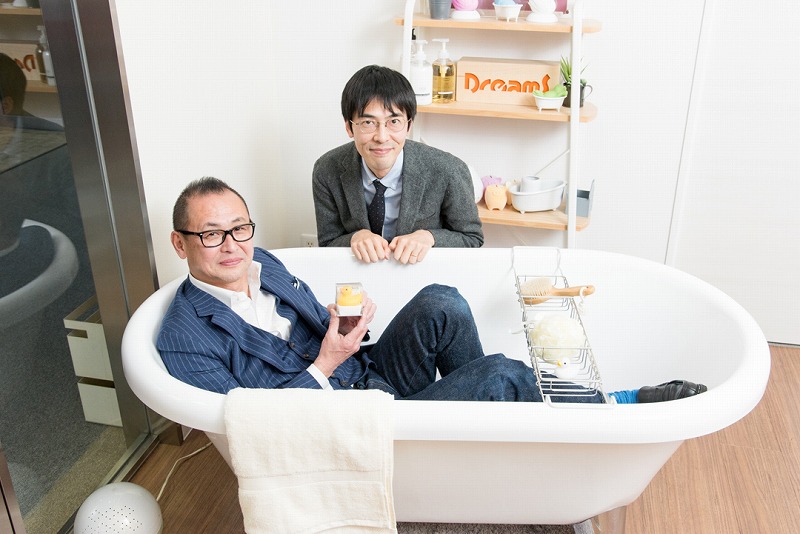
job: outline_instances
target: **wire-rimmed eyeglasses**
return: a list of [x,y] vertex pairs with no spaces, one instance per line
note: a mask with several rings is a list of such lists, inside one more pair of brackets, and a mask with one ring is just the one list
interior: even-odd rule
[[380,124],[383,124],[388,131],[396,133],[402,131],[410,121],[402,117],[392,117],[383,122],[376,119],[369,118],[356,121],[349,121],[353,126],[357,127],[361,133],[368,134],[376,132]]
[[251,222],[245,224],[239,225],[227,230],[210,230],[202,232],[193,232],[185,230],[176,230],[183,235],[193,235],[199,237],[202,245],[207,248],[213,248],[221,246],[229,234],[235,242],[244,242],[250,240],[254,236],[255,224]]

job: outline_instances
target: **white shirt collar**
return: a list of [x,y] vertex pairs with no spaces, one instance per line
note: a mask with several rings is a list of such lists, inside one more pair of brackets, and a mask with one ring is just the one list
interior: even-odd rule
[[[381,178],[380,182],[389,189],[393,190],[397,189],[399,183],[402,176],[403,163],[404,157],[404,150],[401,150],[393,166],[385,177]],[[362,157],[362,177],[365,186],[371,184],[377,178],[367,165]]]
[[[190,273],[189,278],[192,284],[205,291],[232,308],[238,302],[240,302],[244,299],[249,299],[248,295],[243,292],[233,291],[206,283],[197,279]],[[253,260],[248,270],[248,285],[251,297],[259,293],[261,284],[260,283],[261,264]]]

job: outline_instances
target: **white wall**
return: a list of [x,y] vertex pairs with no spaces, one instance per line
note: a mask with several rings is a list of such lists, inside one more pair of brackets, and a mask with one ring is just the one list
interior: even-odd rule
[[699,70],[704,74],[695,81],[684,149],[684,166],[680,174],[678,200],[669,251],[669,263],[707,281],[729,294],[753,315],[770,341],[800,344],[800,289],[795,279],[800,270],[800,225],[797,214],[797,200],[800,196],[800,110],[796,88],[800,83],[800,36],[796,28],[798,7],[789,7],[784,16],[756,17],[747,10],[731,9],[719,2],[708,2],[699,56]]
[[[227,181],[247,197],[257,229],[257,244],[272,248],[299,245],[299,233],[316,233],[310,181],[313,162],[324,152],[348,140],[339,110],[340,91],[350,75],[365,64],[378,63],[399,69],[402,29],[392,21],[402,13],[404,1],[351,0],[294,3],[290,14],[283,4],[258,0],[194,1],[115,0],[159,274],[162,283],[185,269],[169,247],[170,213],[175,197],[188,181],[209,173]],[[676,188],[679,178],[702,16],[701,1],[636,2],[586,1],[586,15],[603,22],[603,30],[584,39],[585,77],[595,89],[590,98],[599,108],[599,117],[581,129],[580,189],[596,180],[591,226],[577,234],[577,246],[625,253],[663,262],[667,254]],[[482,175],[491,174],[510,179],[533,173],[566,148],[566,126],[534,122],[463,117],[419,116],[417,127],[425,141],[462,157]],[[491,32],[447,31],[454,59],[463,55],[555,59],[569,50],[568,38]],[[566,233],[485,225],[486,246],[533,245],[566,245]],[[555,165],[542,176],[566,177],[565,165]],[[772,38],[768,27],[740,42]],[[712,52],[727,56],[726,42]],[[742,61],[759,62],[745,50]],[[759,81],[769,83],[773,77],[765,71]],[[427,39],[441,35],[429,29],[424,32]]]

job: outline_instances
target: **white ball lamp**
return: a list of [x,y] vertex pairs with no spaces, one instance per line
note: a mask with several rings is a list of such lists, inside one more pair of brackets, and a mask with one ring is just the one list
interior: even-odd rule
[[453,12],[451,14],[451,18],[455,20],[473,20],[480,19],[480,15],[477,9],[480,0],[453,0],[452,4],[454,8]]
[[155,498],[144,488],[136,484],[125,482],[107,484],[94,492],[86,499],[77,512],[74,523],[74,534],[161,534],[163,522],[160,508]]
[[530,22],[545,23],[553,23],[558,21],[558,18],[555,14],[556,4],[556,0],[529,0],[529,5],[532,13],[527,16],[526,21]]

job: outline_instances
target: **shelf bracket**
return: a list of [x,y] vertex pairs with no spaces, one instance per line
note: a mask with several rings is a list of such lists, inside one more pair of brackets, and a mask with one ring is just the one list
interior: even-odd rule
[[401,73],[409,79],[410,73],[410,54],[411,42],[413,23],[413,17],[416,0],[405,0],[403,31],[403,48],[401,58]]
[[[571,53],[571,60],[573,79],[576,73],[578,74],[578,87],[577,92],[573,91],[570,110],[569,143],[570,148],[569,161],[569,170],[567,202],[567,248],[574,248],[576,244],[576,229],[578,174],[578,153],[580,114],[580,85],[581,59],[583,4],[582,0],[576,0],[571,10],[572,18]],[[578,94],[577,105],[575,95]]]

